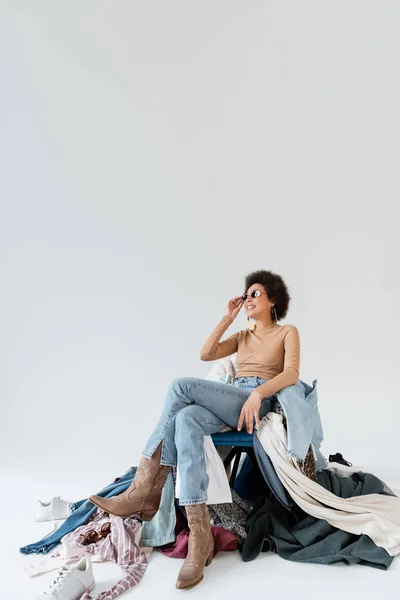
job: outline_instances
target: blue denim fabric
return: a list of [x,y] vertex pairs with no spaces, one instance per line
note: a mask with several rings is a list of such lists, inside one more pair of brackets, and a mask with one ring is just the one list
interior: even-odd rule
[[318,449],[323,440],[323,433],[321,421],[318,409],[317,379],[314,379],[311,386],[299,379],[294,385],[288,386],[276,393],[277,399],[281,405],[286,417],[287,425],[287,446],[289,455],[298,460],[304,460],[309,448],[311,442],[317,452],[318,461],[317,468],[319,470],[327,466],[327,461]]
[[[89,518],[98,509],[90,500],[86,499],[75,504],[79,505],[57,530],[51,535],[35,543],[20,548],[20,553],[26,554],[47,553],[53,550],[60,542],[62,537],[82,525],[86,524]],[[102,497],[111,497],[120,494],[128,488],[136,472],[136,467],[130,467],[124,475],[115,482],[110,483],[97,494]]]
[[146,521],[142,522],[140,546],[158,547],[175,541],[176,512],[175,507],[175,486],[172,472],[170,472],[167,479],[164,487],[162,491],[160,506],[158,511],[151,521]]
[[[326,468],[328,463],[318,447],[323,442],[323,430],[318,409],[317,380],[313,380],[311,386],[299,379],[296,384],[283,388],[270,398],[264,398],[262,402],[267,401],[270,407],[267,411],[271,410],[275,401],[279,401],[284,412],[287,422],[287,439],[288,453],[294,458],[304,460],[311,442],[316,453],[316,471]],[[265,480],[276,497],[283,505],[289,508],[293,505],[273,466],[272,462],[255,434],[253,444],[257,462]],[[235,382],[241,382],[250,390],[250,386],[257,387],[261,382],[255,382],[255,378],[238,378]],[[260,419],[264,416],[260,410]]]
[[[293,385],[287,386],[269,398],[262,401],[268,400],[272,408],[272,402],[279,401],[285,414],[287,425],[287,445],[289,455],[298,460],[304,460],[312,442],[317,455],[317,469],[319,470],[326,467],[328,463],[318,448],[323,440],[323,431],[318,406],[317,379],[313,380],[311,386],[300,379]],[[245,389],[253,389],[267,380],[255,377],[241,377],[232,382],[239,385],[242,380]],[[264,416],[260,413],[260,419]]]
[[[256,388],[268,380],[261,378],[257,376],[247,376],[245,377],[240,377],[232,381],[232,385],[240,388],[246,391],[250,394]],[[271,411],[275,401],[277,400],[275,396],[270,397],[264,397],[261,403],[259,414],[260,421],[268,412]]]
[[322,453],[318,447],[313,443],[313,447],[315,452],[316,458],[316,471],[319,471],[326,468],[328,466],[328,462],[326,458]]
[[[321,421],[318,409],[318,401],[316,385],[318,380],[314,379],[311,386],[299,379],[294,385],[288,386],[276,393],[276,398],[282,406],[287,422],[287,440],[288,454],[298,460],[304,460],[311,443],[316,455],[316,470],[318,471],[327,467],[328,463],[318,447],[323,442],[323,433]],[[277,499],[289,509],[293,504],[279,478],[268,455],[265,451],[256,434],[253,444],[257,462],[264,477]]]
[[[236,429],[242,407],[253,389],[267,380],[255,376],[236,379],[232,385],[200,378],[184,377],[173,380],[167,393],[163,410],[159,421],[144,447],[143,455],[150,458],[163,439],[161,464],[177,466],[181,480],[180,505],[204,503],[207,499],[208,478],[204,450],[204,436],[219,432],[227,425]],[[270,402],[264,398],[260,410],[261,419],[270,409]]]
[[[286,507],[292,506],[288,499],[286,491],[277,475],[272,463],[258,439],[255,433],[253,439],[253,446],[257,462],[264,479],[279,501]],[[255,377],[240,377],[232,382],[233,384],[242,387],[251,391],[263,383],[268,380]],[[260,420],[269,412],[271,411],[277,399],[276,395],[263,399],[259,416]]]
[[[159,510],[151,522],[143,522],[141,534],[142,539],[140,545],[157,547],[174,541],[175,535],[176,515],[174,501],[174,485],[172,473],[170,472],[163,490]],[[86,499],[74,503],[72,513],[55,533],[35,543],[20,548],[20,554],[46,554],[52,551],[61,541],[64,536],[85,524],[97,509],[90,500]],[[129,468],[123,476],[116,482],[110,483],[97,494],[102,497],[112,497],[122,493],[128,488],[132,481],[136,472],[136,466]]]
[[261,443],[258,438],[257,434],[255,434],[253,440],[253,446],[257,462],[261,472],[270,489],[283,506],[290,509],[293,505],[293,504],[276,472],[272,462],[269,456],[265,451]]
[[[172,382],[159,423],[148,440],[143,455],[150,457],[162,439],[164,440],[161,463],[174,466],[178,463],[181,480],[181,504],[205,503],[208,484],[204,453],[204,435],[218,432],[227,425],[236,428],[242,406],[252,391],[267,380],[254,376],[236,378],[231,385],[190,377],[177,379]],[[305,457],[311,440],[317,453],[317,470],[327,467],[327,462],[317,447],[323,440],[322,428],[317,406],[316,379],[312,387],[299,380],[295,385],[286,387],[274,396],[263,399],[260,410],[260,420],[271,410],[274,400],[278,399],[285,413],[288,425],[288,448],[293,456]],[[173,486],[170,481],[164,488],[159,511],[151,522],[143,523],[142,534],[146,545],[163,545],[165,539],[174,540],[173,532],[175,515]],[[48,553],[60,543],[62,537],[87,522],[97,508],[87,499],[75,503],[71,515],[54,534],[33,544],[20,548],[22,554]],[[260,444],[255,443],[254,447],[258,463],[266,481],[279,500],[287,507],[287,497],[282,495],[283,488],[269,458]],[[132,467],[116,482],[112,482],[97,494],[102,497],[110,497],[120,494],[128,488],[136,471],[136,467]]]

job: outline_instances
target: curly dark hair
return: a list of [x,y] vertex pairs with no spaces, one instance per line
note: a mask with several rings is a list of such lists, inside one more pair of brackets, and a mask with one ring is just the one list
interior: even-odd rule
[[286,284],[281,276],[271,271],[263,270],[259,270],[252,272],[245,277],[245,294],[251,285],[258,283],[263,286],[270,300],[274,302],[274,306],[276,311],[278,321],[282,319],[287,315],[289,304],[291,298]]

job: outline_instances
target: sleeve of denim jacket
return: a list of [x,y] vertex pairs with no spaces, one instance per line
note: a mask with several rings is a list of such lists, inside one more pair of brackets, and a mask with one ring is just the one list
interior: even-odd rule
[[274,377],[256,388],[258,392],[262,394],[262,397],[270,397],[285,387],[293,385],[298,381],[300,365],[300,341],[298,329],[294,325],[290,325],[285,334],[283,342],[284,346],[284,370]]
[[211,361],[229,356],[237,352],[238,346],[238,340],[239,332],[234,333],[224,341],[220,342],[221,337],[228,327],[232,324],[233,320],[229,315],[223,315],[216,327],[213,330],[206,340],[200,352],[200,359],[204,361]]

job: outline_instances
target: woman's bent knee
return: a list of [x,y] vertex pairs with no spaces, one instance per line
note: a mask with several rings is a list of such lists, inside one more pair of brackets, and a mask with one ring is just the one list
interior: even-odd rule
[[191,427],[202,426],[202,422],[201,411],[199,411],[199,407],[195,405],[188,405],[188,406],[180,410],[177,414],[175,418],[175,428],[178,429],[182,427]]
[[170,387],[175,389],[184,387],[193,380],[196,379],[192,377],[188,377],[184,376],[186,377],[181,377],[173,379],[171,383]]

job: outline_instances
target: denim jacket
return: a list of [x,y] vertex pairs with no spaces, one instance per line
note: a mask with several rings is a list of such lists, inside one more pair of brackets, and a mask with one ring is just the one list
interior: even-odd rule
[[[316,470],[318,471],[327,467],[328,463],[318,448],[323,439],[323,432],[318,407],[318,401],[316,385],[317,380],[313,380],[311,386],[299,379],[295,384],[284,388],[275,394],[275,398],[280,402],[287,421],[287,442],[288,454],[295,459],[304,460],[311,443],[316,456]],[[256,459],[262,474],[269,487],[282,505],[291,510],[294,504],[281,482],[269,457],[259,440],[257,435],[254,435],[253,444]]]
[[[294,385],[287,386],[272,396],[263,398],[263,402],[267,402],[267,413],[272,409],[275,401],[279,401],[281,405],[287,421],[287,442],[288,454],[295,459],[304,460],[311,443],[315,454],[317,472],[327,467],[328,463],[318,448],[323,440],[323,432],[318,407],[318,401],[316,384],[318,380],[314,380],[311,386],[299,379]],[[258,466],[265,481],[280,503],[290,510],[293,504],[280,480],[270,459],[259,440],[256,433],[253,437],[253,447]],[[217,381],[226,373],[227,369],[225,365],[225,370],[216,374],[215,377]],[[250,460],[248,456],[246,467],[250,468]]]
[[323,440],[323,431],[318,408],[317,379],[314,379],[311,386],[298,378],[296,384],[288,386],[276,393],[276,397],[281,405],[286,417],[287,425],[287,446],[289,455],[298,460],[304,460],[309,448],[311,442],[317,455],[317,470],[327,467],[326,460],[319,451],[319,447]]

